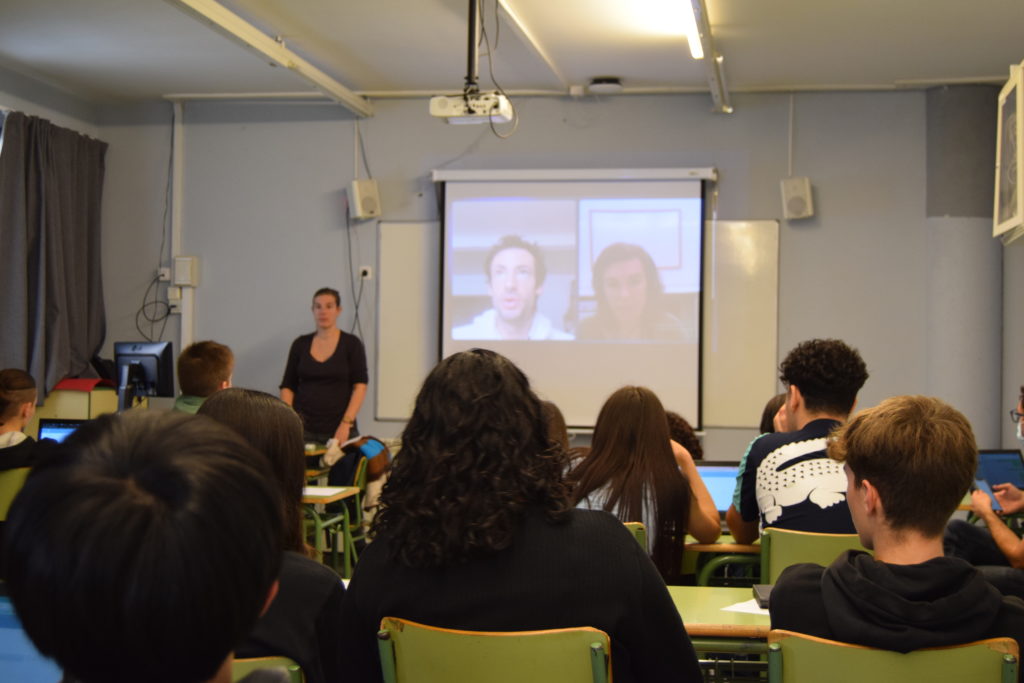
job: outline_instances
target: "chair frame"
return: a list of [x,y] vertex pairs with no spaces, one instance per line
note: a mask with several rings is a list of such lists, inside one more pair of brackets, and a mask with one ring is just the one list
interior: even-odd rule
[[[407,630],[434,634],[463,640],[470,645],[475,638],[499,638],[509,646],[519,645],[528,653],[529,640],[562,635],[575,635],[578,641],[587,643],[592,683],[608,683],[611,679],[611,662],[610,639],[606,632],[590,627],[581,627],[545,630],[500,632],[488,631],[471,631],[441,628],[422,624],[395,617],[384,617],[381,621],[378,637],[378,647],[385,683],[402,683],[408,680],[403,673],[397,659],[397,651],[400,646],[400,634]],[[491,670],[498,672],[498,678],[478,677],[473,678],[474,683],[487,683],[510,680],[502,674],[500,661]],[[456,676],[448,675],[446,680],[461,680]],[[456,662],[453,667],[459,667]]]
[[[780,629],[774,629],[769,632],[768,647],[769,683],[784,683],[795,679],[785,679],[783,644],[786,640],[801,641],[805,644],[814,643],[835,649],[835,657],[860,651],[874,658],[888,659],[903,669],[914,665],[930,653],[948,653],[948,657],[955,657],[956,651],[971,648],[985,648],[992,651],[992,658],[1000,658],[999,683],[1017,683],[1019,648],[1017,642],[1011,638],[996,638],[980,640],[959,645],[919,649],[905,654],[894,651],[841,642]],[[887,671],[884,666],[874,664],[872,668],[872,680],[878,683],[887,683],[908,680],[906,671]],[[853,680],[859,673],[839,666],[830,676],[841,683]],[[957,672],[951,671],[951,678],[928,679],[933,681],[962,680],[952,678]],[[972,681],[980,680],[974,677]]]
[[24,485],[25,481],[31,470],[29,467],[23,467],[0,471],[0,521],[5,521],[11,505],[17,494]]
[[235,681],[256,670],[267,668],[283,668],[288,672],[290,683],[305,683],[305,676],[300,666],[292,659],[282,656],[269,656],[265,657],[241,658],[233,660],[232,671],[232,681]]

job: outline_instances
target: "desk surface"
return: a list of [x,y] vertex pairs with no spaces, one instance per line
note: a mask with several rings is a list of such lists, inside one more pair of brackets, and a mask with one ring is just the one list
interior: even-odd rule
[[724,532],[716,543],[708,544],[698,543],[694,537],[687,535],[684,548],[688,551],[727,554],[760,554],[760,544],[740,544],[736,543],[731,535]]
[[770,628],[770,616],[760,615],[726,611],[721,608],[752,599],[752,590],[748,587],[724,587],[668,586],[669,592],[682,618],[688,634],[692,637],[751,638],[766,639]]
[[359,488],[351,486],[341,487],[331,487],[307,486],[303,488],[302,503],[307,504],[319,504],[335,502],[355,495],[359,492]]

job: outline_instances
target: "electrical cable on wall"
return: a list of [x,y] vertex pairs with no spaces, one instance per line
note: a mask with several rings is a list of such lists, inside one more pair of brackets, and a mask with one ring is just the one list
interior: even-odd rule
[[[174,115],[172,110],[171,130],[165,190],[165,198],[161,224],[161,240],[155,272],[157,273],[149,283],[144,293],[142,302],[135,315],[135,328],[146,341],[161,341],[166,328],[167,323],[172,311],[170,304],[166,297],[166,287],[164,291],[164,300],[160,299],[159,275],[163,262],[165,248],[167,244],[167,235],[171,228],[169,220],[169,207],[172,188],[173,155],[174,139]],[[149,335],[144,332],[140,323],[140,317],[144,317],[146,321],[150,323]],[[154,328],[156,324],[163,322],[159,334],[154,338]],[[148,310],[155,307],[159,310],[160,305],[164,307],[163,313],[152,313]],[[148,300],[152,292],[153,300]],[[168,263],[171,255],[168,254]]]

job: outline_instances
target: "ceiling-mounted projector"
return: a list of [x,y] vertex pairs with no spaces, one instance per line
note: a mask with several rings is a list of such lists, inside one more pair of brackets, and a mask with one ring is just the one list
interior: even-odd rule
[[448,123],[455,124],[506,123],[513,119],[513,108],[507,97],[497,92],[486,92],[484,93],[468,93],[457,96],[433,96],[430,101],[430,115],[437,117],[446,118]]

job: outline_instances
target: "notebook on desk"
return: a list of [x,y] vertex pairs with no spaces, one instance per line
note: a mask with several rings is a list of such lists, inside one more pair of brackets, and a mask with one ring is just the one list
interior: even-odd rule
[[1010,483],[1024,490],[1024,462],[1020,449],[986,449],[979,451],[977,474],[975,478],[986,482],[991,486],[1004,483]]
[[62,679],[62,671],[54,661],[40,655],[25,633],[6,594],[6,585],[0,582],[0,672],[2,680],[21,683],[54,683]]
[[40,418],[38,436],[39,439],[51,439],[58,442],[61,442],[88,420],[76,419],[62,419]]
[[722,520],[731,503],[735,487],[739,464],[738,462],[713,461],[698,461],[696,464],[697,470],[709,491]]

